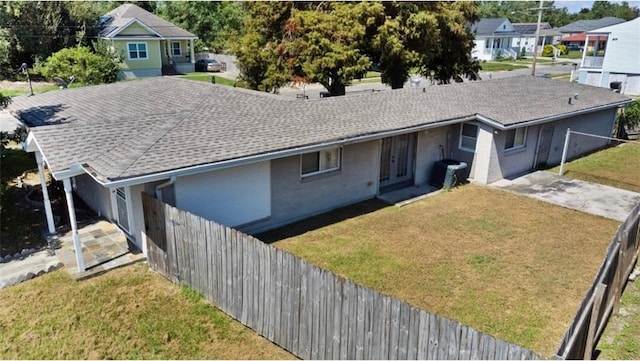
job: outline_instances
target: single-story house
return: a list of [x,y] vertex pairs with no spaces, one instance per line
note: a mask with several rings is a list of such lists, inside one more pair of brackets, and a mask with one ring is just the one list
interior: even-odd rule
[[194,41],[199,37],[133,4],[123,4],[104,15],[100,19],[100,27],[99,38],[109,42],[113,51],[123,55],[123,61],[119,78],[135,78],[180,73],[193,72],[195,60],[194,49]]
[[520,38],[521,34],[516,31],[508,19],[504,18],[482,18],[471,26],[471,31],[475,34],[474,47],[472,51],[472,56],[480,60],[491,60],[506,57],[517,58],[519,54],[520,48],[512,45],[515,40]]
[[[12,113],[31,129],[23,147],[36,154],[39,169],[49,168],[54,179],[63,181],[74,228],[73,190],[91,207],[120,226],[145,253],[146,243],[141,197],[142,191],[187,211],[249,233],[256,233],[376,196],[391,189],[427,183],[437,161],[447,158],[468,163],[464,177],[480,185],[529,172],[543,164],[560,163],[567,128],[607,136],[611,135],[618,107],[626,105],[631,99],[605,89],[537,77],[523,76],[500,79],[308,100],[291,99],[266,93],[170,77],[160,77],[15,97],[9,107]],[[571,139],[568,156],[573,157],[607,145],[608,140],[581,137]],[[50,208],[46,212],[50,226],[54,223]]]
[[[618,88],[621,93],[628,94],[640,95],[640,17],[630,21],[593,30],[586,33],[584,43],[587,50],[583,55],[579,72],[579,83],[609,88],[613,86]],[[609,39],[605,43],[602,38]]]

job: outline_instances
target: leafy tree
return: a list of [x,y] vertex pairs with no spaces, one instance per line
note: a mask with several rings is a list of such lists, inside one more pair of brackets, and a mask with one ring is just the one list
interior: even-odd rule
[[38,67],[37,71],[47,78],[60,77],[64,79],[69,79],[73,76],[78,82],[86,84],[95,84],[115,82],[120,69],[118,64],[123,60],[120,56],[113,54],[107,45],[103,42],[99,42],[94,45],[94,51],[87,47],[76,47],[63,49],[53,54],[47,58],[46,62]]
[[204,47],[211,49],[215,52],[225,52],[229,47],[226,43],[235,41],[242,34],[246,13],[245,7],[242,3],[232,2],[184,1],[169,1],[161,4],[156,11],[158,15],[179,26],[193,33],[198,35],[199,39],[196,43],[196,48],[200,49]]
[[352,80],[361,76],[375,64],[382,70],[382,80],[394,88],[402,87],[412,70],[441,82],[446,83],[453,79],[460,80],[462,75],[475,80],[479,65],[469,57],[473,44],[473,37],[467,25],[475,20],[476,6],[470,2],[448,3],[411,3],[407,2],[389,3],[351,3],[333,2],[311,3],[258,3],[249,4],[246,33],[233,49],[238,58],[241,77],[239,85],[266,91],[274,91],[291,81],[316,82],[323,84],[332,95],[344,94],[344,89]]
[[[92,36],[98,19],[100,6],[93,2],[36,1],[10,1],[0,3],[0,30],[4,35],[3,39],[9,43],[7,52],[3,54],[8,60],[9,66],[14,69],[25,63],[32,64],[38,58],[43,59],[63,48],[86,43],[88,38]],[[3,46],[0,41],[0,50]]]

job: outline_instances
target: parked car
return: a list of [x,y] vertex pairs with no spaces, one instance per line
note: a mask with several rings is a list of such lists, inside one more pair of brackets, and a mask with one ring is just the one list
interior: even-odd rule
[[583,50],[583,46],[581,45],[574,44],[570,44],[566,46],[567,51],[574,50],[578,50],[582,51]]
[[214,59],[202,59],[195,62],[195,71],[200,72],[220,72],[222,67],[220,63],[219,63]]

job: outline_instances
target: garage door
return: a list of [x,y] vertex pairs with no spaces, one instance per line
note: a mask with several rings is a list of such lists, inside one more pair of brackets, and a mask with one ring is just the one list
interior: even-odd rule
[[585,84],[593,86],[600,86],[599,82],[600,84],[601,73],[597,72],[588,72],[586,78]]
[[258,163],[178,178],[175,185],[176,207],[230,227],[235,227],[269,217],[271,212],[270,174],[270,161]]

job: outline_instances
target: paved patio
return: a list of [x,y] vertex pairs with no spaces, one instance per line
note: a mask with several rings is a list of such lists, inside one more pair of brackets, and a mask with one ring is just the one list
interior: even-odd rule
[[640,194],[633,192],[604,185],[559,176],[547,171],[537,171],[512,180],[504,179],[490,184],[491,187],[502,189],[550,203],[615,220],[623,222],[632,210],[640,201]]
[[77,266],[76,256],[73,244],[71,231],[56,237],[61,246],[55,251],[57,256],[74,279],[79,280],[98,275],[109,270],[145,260],[145,256],[132,243],[128,241],[124,233],[115,225],[105,220],[95,220],[79,226],[78,232],[81,240],[85,271],[79,272]]
[[398,206],[403,206],[425,198],[439,193],[442,190],[436,187],[431,186],[427,184],[421,184],[423,185],[411,186],[388,192],[378,195],[377,198],[391,204]]

